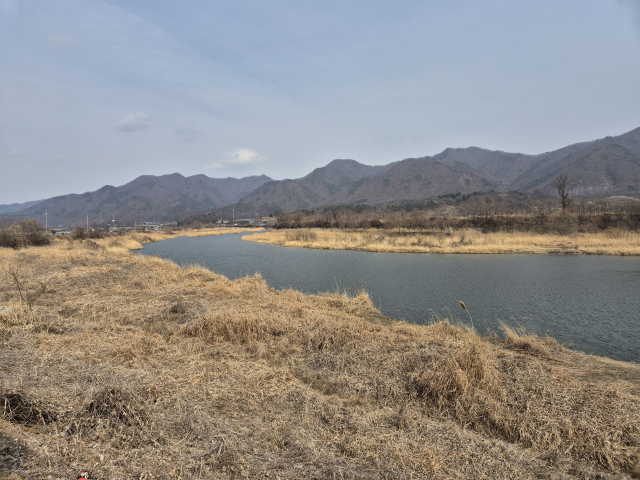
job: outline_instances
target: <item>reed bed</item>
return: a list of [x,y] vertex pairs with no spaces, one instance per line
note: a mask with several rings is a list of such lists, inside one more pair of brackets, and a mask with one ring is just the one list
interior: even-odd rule
[[20,250],[0,250],[0,265],[18,273],[26,293],[45,283],[47,290],[30,308],[21,299],[11,278],[4,275],[0,284],[0,362],[0,479],[68,478],[87,469],[98,479],[276,478],[411,479],[452,478],[640,478],[640,367],[571,351],[551,339],[506,329],[505,338],[481,335],[449,318],[425,327],[383,318],[363,291],[306,295],[293,290],[274,291],[258,276],[232,281],[196,265],[184,269],[158,258],[134,256],[125,249],[154,237],[131,236],[91,241],[56,241],[53,246]]
[[336,229],[330,230],[316,229],[274,230],[242,238],[246,240],[261,243],[267,243],[289,247],[355,250],[374,252],[441,253],[452,254],[491,254],[506,253],[620,255],[640,255],[640,233],[613,229],[600,233],[589,233],[568,235],[524,233],[520,232],[508,233],[503,232],[483,233],[474,229],[458,229],[448,228],[441,232],[421,231],[414,231],[403,229],[386,230],[372,229],[345,231]]

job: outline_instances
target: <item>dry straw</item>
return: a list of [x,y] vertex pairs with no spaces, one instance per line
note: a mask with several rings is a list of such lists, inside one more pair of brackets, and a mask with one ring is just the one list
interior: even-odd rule
[[376,252],[391,252],[485,254],[508,253],[616,255],[640,255],[640,233],[632,231],[619,232],[607,231],[598,233],[574,234],[546,234],[519,232],[509,233],[505,232],[483,233],[477,229],[448,227],[445,231],[413,231],[405,229],[375,229],[343,230],[319,229],[277,230],[244,237],[248,241],[273,244],[290,247],[358,250]]
[[126,250],[158,237],[137,236],[96,240],[97,247],[76,241],[17,251],[0,250],[0,263],[15,262],[28,285],[46,282],[49,287],[29,310],[8,278],[0,284],[0,300],[11,312],[0,317],[0,395],[6,407],[0,422],[0,442],[4,458],[0,478],[69,478],[88,467],[96,478],[401,478],[623,478],[639,474],[640,442],[640,367],[573,352],[549,339],[507,330],[505,340],[480,336],[473,330],[458,327],[445,319],[425,327],[383,318],[362,290],[310,296],[292,290],[274,291],[258,276],[232,281],[197,266],[182,269],[158,258],[135,257]]

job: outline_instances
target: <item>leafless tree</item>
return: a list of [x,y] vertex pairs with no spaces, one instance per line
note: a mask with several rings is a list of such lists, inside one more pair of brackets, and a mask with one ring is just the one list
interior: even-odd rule
[[24,282],[20,279],[18,267],[9,266],[6,268],[2,266],[2,271],[10,278],[12,279],[16,286],[21,299],[28,307],[31,310],[33,306],[40,296],[47,292],[47,284],[38,280],[35,280],[39,286],[29,291]]
[[560,175],[553,181],[552,185],[555,189],[561,199],[562,207],[564,213],[569,197],[569,192],[568,190],[569,186],[572,182],[567,174],[563,174],[565,175]]

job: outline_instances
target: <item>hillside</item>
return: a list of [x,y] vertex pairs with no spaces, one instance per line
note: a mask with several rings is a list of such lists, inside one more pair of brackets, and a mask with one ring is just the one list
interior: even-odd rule
[[287,179],[279,181],[271,181],[266,183],[241,199],[239,203],[254,205],[260,208],[268,205],[283,209],[288,211],[305,208],[312,208],[324,204],[326,198],[297,181]]
[[268,205],[275,205],[285,210],[292,210],[317,207],[327,204],[334,195],[351,186],[358,181],[375,175],[386,170],[390,166],[368,166],[353,160],[338,160],[331,161],[326,167],[318,168],[306,176],[299,179],[291,180],[274,181],[266,183],[241,199],[241,203],[254,205],[259,208]]
[[550,152],[534,155],[487,150],[476,147],[462,148],[449,148],[431,158],[407,159],[383,166],[370,167],[351,160],[336,160],[300,179],[269,182],[241,199],[243,206],[249,205],[256,210],[267,208],[271,211],[280,208],[288,211],[337,204],[365,203],[371,205],[410,200],[419,200],[450,193],[496,190],[502,191],[517,190],[528,192],[538,189],[552,193],[551,183],[560,174],[570,175],[572,195],[640,195],[640,127],[623,135],[575,144]]
[[467,148],[449,148],[432,158],[448,166],[480,176],[497,186],[506,186],[530,168],[535,162],[535,156],[516,153],[510,153],[499,151],[492,151],[475,147]]
[[431,158],[421,158],[407,159],[396,163],[387,170],[376,175],[359,181],[331,198],[330,203],[335,204],[350,203],[381,204],[395,202],[401,200],[416,200],[453,192],[470,193],[476,191],[489,190],[493,187],[491,183],[471,173],[460,171],[436,161]]
[[7,204],[0,205],[0,214],[7,214],[19,211],[30,207],[42,201],[43,200],[37,200],[35,201],[31,201],[23,203],[19,203]]
[[479,175],[504,190],[514,190],[531,191],[535,189],[548,190],[554,178],[561,174],[568,174],[573,181],[571,186],[575,194],[597,195],[608,194],[626,194],[640,191],[640,127],[622,135],[571,145],[557,150],[536,155],[529,155],[486,150],[474,147],[459,149],[447,149],[433,158],[447,165]]
[[514,189],[529,191],[537,188],[542,189],[548,188],[554,178],[561,174],[567,174],[572,181],[571,188],[575,194],[594,195],[603,195],[626,194],[640,191],[640,148],[637,152],[633,150],[633,145],[628,145],[631,149],[611,137],[585,146],[577,151],[569,152],[564,155],[557,155],[551,161],[546,158],[539,162],[509,185]]
[[324,197],[330,197],[353,185],[357,181],[374,176],[388,169],[392,165],[380,166],[374,166],[364,165],[354,160],[334,160],[324,167],[315,169],[314,171],[299,180],[299,183],[304,186]]
[[239,179],[230,177],[226,178],[212,178],[202,175],[198,175],[194,177],[205,177],[211,186],[213,187],[225,197],[224,204],[234,203],[238,201],[244,196],[265,183],[272,180],[271,178],[265,175],[244,177]]
[[429,158],[407,159],[382,166],[366,166],[352,160],[335,160],[326,166],[315,170],[308,175],[299,179],[268,182],[241,199],[242,204],[251,204],[258,208],[275,205],[281,209],[289,211],[298,209],[319,207],[332,204],[364,203],[373,205],[403,200],[423,199],[431,196],[455,192],[470,193],[474,191],[489,190],[494,187],[491,183],[471,173],[453,168]]
[[42,201],[36,205],[19,211],[19,213],[43,220],[45,210],[49,216],[49,226],[61,225],[83,225],[88,213],[90,223],[104,224],[115,218],[118,223],[175,220],[187,214],[219,207],[230,204],[254,188],[270,180],[267,176],[257,176],[238,179],[233,178],[215,179],[202,175],[187,177],[175,173],[170,175],[156,176],[144,175],[120,187],[105,186],[96,191],[82,194],[73,194],[56,197]]

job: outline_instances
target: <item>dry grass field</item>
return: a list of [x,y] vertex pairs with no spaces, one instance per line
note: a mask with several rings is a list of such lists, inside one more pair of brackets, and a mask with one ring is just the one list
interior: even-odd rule
[[[133,238],[144,238],[145,243],[183,236],[191,237],[212,236],[227,234],[231,234],[255,232],[265,230],[261,227],[255,228],[248,228],[240,227],[236,228],[232,227],[219,227],[217,228],[209,228],[186,230],[169,233],[162,231],[157,231],[141,234],[136,234]],[[124,238],[133,239],[130,237],[126,237]]]
[[527,233],[507,233],[503,232],[483,233],[474,229],[456,229],[448,228],[444,231],[436,233],[415,231],[404,229],[385,230],[371,229],[361,230],[315,229],[275,230],[256,235],[246,236],[243,240],[293,247],[357,250],[376,252],[388,252],[490,254],[508,253],[626,255],[640,255],[640,233],[613,229],[600,233],[590,233],[567,235]]
[[232,281],[195,265],[186,269],[154,257],[135,256],[128,251],[162,236],[109,237],[98,241],[57,240],[52,246],[19,250],[0,249],[0,479],[72,479],[80,471],[89,470],[95,479],[333,479],[528,478],[585,479],[640,478],[640,366],[572,352],[551,339],[507,331],[505,338],[481,336],[449,319],[426,327],[388,320],[375,310],[365,292],[309,296],[292,290],[274,291],[258,276]]

